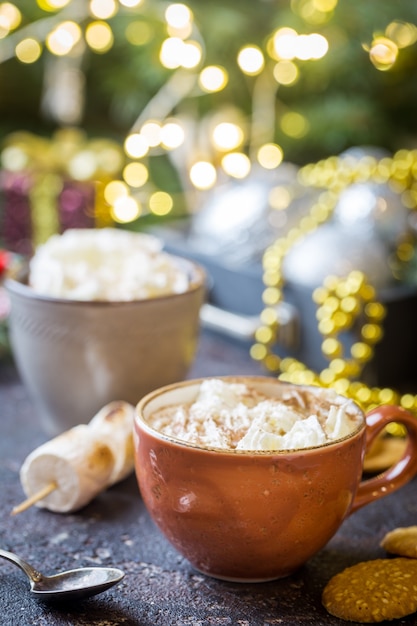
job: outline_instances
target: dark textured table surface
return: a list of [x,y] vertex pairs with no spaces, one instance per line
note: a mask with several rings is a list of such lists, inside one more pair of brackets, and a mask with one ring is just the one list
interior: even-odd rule
[[[34,508],[13,517],[9,512],[23,497],[18,474],[20,466],[27,454],[48,438],[39,428],[37,417],[12,363],[3,360],[0,364],[0,473],[1,495],[0,520],[0,546],[18,553],[46,574],[83,565],[115,565],[127,573],[122,583],[103,594],[78,604],[52,607],[40,603],[29,594],[29,584],[23,573],[10,563],[0,559],[0,624],[6,626],[205,626],[339,625],[348,623],[330,616],[321,605],[321,592],[329,578],[342,569],[359,561],[386,556],[378,543],[386,532],[398,526],[417,524],[417,482],[413,482],[399,492],[366,507],[347,519],[337,534],[322,551],[295,574],[289,578],[263,584],[247,584],[227,583],[206,577],[195,571],[163,538],[150,519],[141,500],[134,475],[104,492],[79,513],[62,515]],[[203,333],[196,361],[189,377],[234,374],[263,374],[249,357],[246,346],[230,343],[216,336]],[[417,616],[412,616],[394,622],[398,624],[417,624]]]

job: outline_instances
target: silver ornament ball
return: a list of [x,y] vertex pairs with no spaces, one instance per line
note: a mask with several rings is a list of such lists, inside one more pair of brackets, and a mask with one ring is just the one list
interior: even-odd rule
[[388,252],[386,247],[382,242],[363,233],[359,234],[355,231],[350,232],[342,228],[340,224],[326,223],[298,243],[294,245],[286,256],[283,265],[283,272],[285,280],[291,283],[307,286],[313,289],[322,284],[328,275],[346,276],[353,270],[363,271],[370,283],[378,290],[389,286],[393,279],[392,273],[388,264]]
[[350,186],[342,192],[335,208],[333,218],[342,228],[371,236],[375,235],[391,246],[395,246],[401,236],[409,230],[409,210],[402,204],[400,195],[393,191],[385,184],[371,183],[357,183]]

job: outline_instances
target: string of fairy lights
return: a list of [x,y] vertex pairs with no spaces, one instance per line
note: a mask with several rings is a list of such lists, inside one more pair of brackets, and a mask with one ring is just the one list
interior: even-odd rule
[[[400,150],[394,156],[380,159],[367,155],[360,159],[331,157],[317,163],[304,166],[299,173],[299,181],[305,186],[323,190],[317,201],[313,203],[308,214],[284,236],[276,241],[264,252],[263,263],[265,289],[263,295],[264,308],[261,314],[261,323],[256,333],[256,341],[250,351],[254,359],[263,363],[266,369],[285,381],[302,384],[315,384],[333,388],[338,392],[353,399],[367,411],[381,404],[397,404],[417,415],[417,395],[413,393],[402,393],[390,388],[371,387],[360,379],[364,366],[373,358],[375,346],[383,335],[383,321],[386,313],[385,306],[378,300],[376,292],[362,271],[352,270],[348,276],[328,275],[323,284],[315,289],[312,296],[317,306],[316,314],[318,329],[323,338],[321,349],[329,364],[320,372],[313,371],[307,365],[292,357],[280,357],[275,350],[276,342],[279,335],[278,305],[283,302],[285,281],[282,269],[284,260],[292,247],[330,218],[342,192],[351,184],[369,182],[388,185],[400,195],[405,206],[412,210],[417,209],[417,150]],[[413,245],[406,236],[398,245],[396,255],[401,262],[407,262],[413,255]],[[342,334],[352,329],[355,325],[359,327],[359,338],[353,342],[347,355],[341,339]],[[394,434],[401,434],[402,429],[395,423],[387,429]]]
[[[295,86],[309,63],[318,62],[332,51],[332,43],[322,34],[313,31],[331,21],[339,0],[293,0],[290,7],[306,22],[305,34],[285,25],[267,33],[262,47],[249,42],[242,45],[235,58],[236,69],[252,80],[252,119],[236,106],[219,108],[209,121],[190,121],[181,115],[181,102],[190,97],[223,92],[229,84],[229,73],[222,64],[207,64],[204,37],[188,4],[138,0],[36,0],[44,15],[36,21],[29,21],[15,3],[0,2],[0,63],[12,58],[25,65],[37,64],[46,56],[57,59],[80,58],[86,54],[104,55],[111,50],[117,37],[112,21],[120,12],[129,16],[123,35],[126,46],[146,46],[156,35],[148,16],[157,14],[163,27],[158,62],[170,73],[168,79],[143,109],[125,136],[122,146],[124,164],[110,169],[102,193],[113,222],[128,224],[147,214],[166,216],[175,212],[175,195],[154,187],[151,181],[149,163],[153,155],[167,154],[180,172],[185,192],[207,192],[225,178],[244,179],[249,175],[253,166],[275,171],[285,158],[284,150],[274,139],[274,128],[295,139],[304,137],[309,131],[309,120],[297,111],[285,109],[278,117],[270,103],[276,99],[278,88]],[[263,261],[265,290],[263,296],[264,308],[251,355],[270,371],[289,381],[324,385],[350,396],[367,409],[379,403],[395,402],[417,413],[417,395],[400,394],[390,389],[370,388],[359,380],[363,367],[372,358],[374,345],[381,339],[385,310],[363,273],[354,271],[347,277],[329,276],[313,295],[317,308],[318,327],[323,336],[322,350],[330,364],[321,372],[314,372],[294,358],[280,358],[274,349],[279,333],[276,307],[284,298],[283,260],[294,243],[326,221],[331,215],[341,191],[349,184],[359,181],[387,182],[399,192],[406,208],[415,209],[417,204],[417,156],[415,152],[400,151],[392,160],[363,159],[356,163],[331,159],[301,168],[299,178],[301,184],[324,191],[301,222],[266,250]],[[404,48],[417,42],[416,24],[394,20],[362,46],[377,71],[394,70]],[[97,151],[86,152],[70,172],[75,179],[91,179],[95,166],[87,160],[97,158]],[[362,316],[364,320],[360,332],[361,338],[351,346],[350,355],[345,355],[338,335],[350,328]],[[2,165],[15,172],[24,162],[16,147],[2,152]],[[292,200],[279,188],[271,190],[270,205],[281,210]],[[397,252],[400,259],[408,256],[407,243],[402,243]],[[262,115],[255,109],[260,104]],[[116,160],[121,155],[113,150]]]

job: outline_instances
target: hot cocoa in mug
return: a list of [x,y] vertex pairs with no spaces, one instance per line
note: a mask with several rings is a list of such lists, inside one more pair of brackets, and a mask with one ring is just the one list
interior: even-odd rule
[[[274,378],[240,376],[188,381],[157,389],[143,398],[138,405],[134,428],[136,473],[143,500],[157,526],[177,550],[200,572],[218,578],[233,581],[254,582],[271,580],[289,575],[325,546],[347,517],[361,507],[391,493],[410,481],[417,472],[417,421],[410,413],[396,406],[381,406],[365,415],[355,403],[329,389],[283,383]],[[391,421],[403,424],[408,434],[408,445],[402,458],[384,473],[366,480],[362,479],[364,455],[374,439]]]

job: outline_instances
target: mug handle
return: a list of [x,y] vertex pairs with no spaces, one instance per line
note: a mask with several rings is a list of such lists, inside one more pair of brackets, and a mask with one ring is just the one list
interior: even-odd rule
[[387,495],[397,490],[409,482],[417,473],[417,418],[403,408],[390,405],[382,405],[369,412],[366,416],[366,442],[365,451],[369,449],[371,444],[375,438],[383,429],[386,425],[392,422],[397,422],[406,428],[408,437],[408,443],[404,454],[395,464],[379,475],[369,479],[361,481],[351,507],[350,514],[362,507]]

